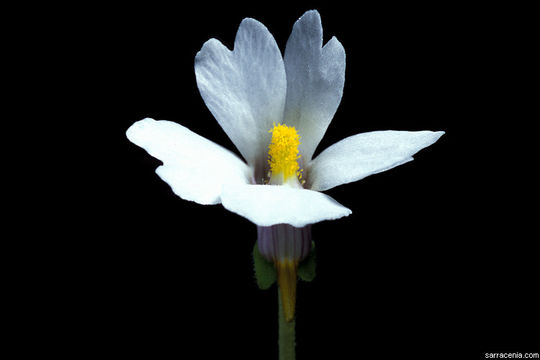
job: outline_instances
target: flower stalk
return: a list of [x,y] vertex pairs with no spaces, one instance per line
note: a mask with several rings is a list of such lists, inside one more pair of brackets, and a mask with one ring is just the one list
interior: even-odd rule
[[279,360],[295,360],[295,322],[294,317],[291,321],[287,321],[283,308],[281,292],[278,286],[278,319],[279,333],[278,337],[279,347]]

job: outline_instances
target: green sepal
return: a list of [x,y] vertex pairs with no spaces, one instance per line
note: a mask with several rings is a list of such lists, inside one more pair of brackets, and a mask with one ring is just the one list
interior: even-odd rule
[[315,244],[316,243],[312,242],[312,247],[310,253],[307,258],[302,261],[298,266],[297,273],[298,277],[304,281],[310,282],[315,279],[316,273],[316,263],[315,248]]
[[257,242],[256,241],[253,251],[254,271],[257,284],[260,289],[265,290],[271,287],[273,283],[277,281],[277,273],[273,263],[264,258],[259,251]]

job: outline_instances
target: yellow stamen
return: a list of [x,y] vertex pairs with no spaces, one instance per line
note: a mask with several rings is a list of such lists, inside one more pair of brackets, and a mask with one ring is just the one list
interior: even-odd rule
[[300,144],[300,137],[295,128],[296,127],[279,124],[274,124],[273,128],[268,132],[272,132],[272,137],[268,152],[270,169],[272,176],[283,175],[283,182],[286,182],[291,176],[295,176],[301,179],[302,170],[300,168],[297,160],[300,158],[298,147]]

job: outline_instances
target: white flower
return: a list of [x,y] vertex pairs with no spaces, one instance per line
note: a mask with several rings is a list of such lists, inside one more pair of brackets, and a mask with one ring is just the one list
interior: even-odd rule
[[359,134],[346,138],[331,146],[312,159],[315,150],[333,117],[342,97],[345,69],[345,52],[340,42],[334,37],[322,47],[322,29],[319,12],[309,10],[295,23],[283,56],[268,29],[258,21],[248,18],[241,21],[232,52],[216,39],[207,41],[195,58],[195,70],[198,88],[206,104],[220,125],[241,153],[243,160],[231,152],[176,123],[146,118],[133,124],[127,131],[128,139],[164,163],[155,170],[180,198],[203,204],[219,204],[261,226],[284,224],[300,227],[325,220],[337,219],[350,214],[350,210],[321,192],[392,168],[412,160],[415,153],[437,141],[445,132],[419,131],[378,131]]

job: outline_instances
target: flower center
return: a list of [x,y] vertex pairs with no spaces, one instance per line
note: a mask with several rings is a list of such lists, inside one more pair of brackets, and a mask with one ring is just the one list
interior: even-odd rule
[[272,138],[269,147],[268,153],[269,157],[268,162],[270,166],[270,183],[279,184],[285,183],[292,179],[302,180],[302,172],[297,161],[300,157],[298,147],[300,144],[300,137],[294,126],[290,126],[279,124],[274,124],[273,128],[268,131],[272,133]]

